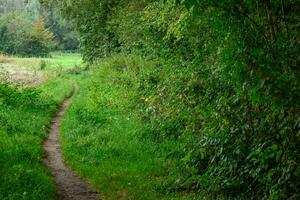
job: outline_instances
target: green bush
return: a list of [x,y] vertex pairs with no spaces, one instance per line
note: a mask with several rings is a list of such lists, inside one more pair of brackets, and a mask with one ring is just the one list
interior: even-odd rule
[[46,69],[47,65],[47,62],[45,60],[41,60],[39,66],[40,70],[42,70]]
[[[116,53],[125,55],[138,55],[156,64],[151,70],[144,70],[144,65],[139,62],[130,62],[126,59],[111,64],[120,75],[120,80],[115,80],[115,85],[138,81],[139,88],[131,87],[127,88],[136,92],[134,100],[144,123],[146,132],[142,136],[153,138],[157,145],[170,140],[176,141],[178,146],[166,156],[166,160],[178,161],[176,167],[170,168],[170,173],[159,189],[164,192],[181,191],[206,191],[210,194],[239,199],[299,199],[299,170],[300,154],[298,146],[300,142],[299,129],[300,104],[298,100],[300,95],[299,78],[299,43],[297,7],[295,1],[263,1],[259,2],[247,1],[238,3],[234,1],[196,1],[192,0],[180,1],[100,1],[88,0],[83,2],[73,1],[61,1],[73,19],[81,35],[84,57],[89,62]],[[95,112],[87,117],[87,121],[97,121],[100,114]],[[121,76],[125,73],[131,76]]]

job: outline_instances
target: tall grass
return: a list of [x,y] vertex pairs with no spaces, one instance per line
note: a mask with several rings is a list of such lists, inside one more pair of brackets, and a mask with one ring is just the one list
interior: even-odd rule
[[0,65],[1,63],[5,63],[9,62],[9,61],[8,57],[2,54],[0,54]]
[[0,200],[50,200],[55,198],[55,188],[51,177],[46,169],[41,162],[44,153],[42,149],[42,143],[47,135],[47,128],[53,116],[58,108],[58,104],[69,94],[71,87],[71,81],[59,79],[51,81],[35,90],[31,89],[21,89],[10,86],[4,84],[0,84]]
[[[85,177],[103,194],[105,199],[141,199],[145,200],[168,199],[196,199],[200,197],[192,193],[188,195],[179,193],[167,194],[162,192],[163,188],[163,183],[166,182],[168,171],[176,164],[171,161],[164,160],[171,150],[178,148],[178,144],[174,143],[172,140],[159,143],[149,136],[147,127],[146,127],[136,106],[137,95],[136,91],[139,86],[136,73],[146,73],[153,67],[151,63],[146,62],[139,58],[133,57],[128,59],[120,56],[116,56],[105,60],[91,70],[88,74],[84,74],[78,80],[79,90],[73,99],[73,103],[62,121],[62,149],[68,163],[81,175]],[[143,72],[140,71],[138,65],[144,65]]]

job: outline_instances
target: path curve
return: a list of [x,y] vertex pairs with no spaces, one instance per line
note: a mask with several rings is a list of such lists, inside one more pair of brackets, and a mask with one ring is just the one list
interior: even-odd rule
[[71,103],[73,94],[74,94],[76,89],[74,88],[71,96],[65,100],[56,116],[53,118],[50,129],[48,138],[44,144],[44,148],[47,153],[46,157],[43,161],[48,167],[53,177],[56,184],[57,190],[57,200],[99,200],[101,199],[99,194],[91,189],[89,185],[76,175],[74,173],[65,163],[62,154],[59,140],[60,124],[61,119],[67,110]]

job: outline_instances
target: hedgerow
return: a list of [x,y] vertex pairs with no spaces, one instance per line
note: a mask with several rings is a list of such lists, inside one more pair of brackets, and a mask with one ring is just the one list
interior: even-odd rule
[[297,7],[295,1],[270,1],[252,2],[191,0],[181,1],[154,1],[126,0],[120,1],[98,0],[87,0],[83,1],[65,1],[61,2],[70,18],[72,18],[81,35],[83,53],[86,60],[92,62],[116,53],[124,55],[138,55],[154,63],[155,67],[143,74],[144,65],[137,63],[120,65],[121,73],[128,68],[135,72],[131,75],[140,82],[135,100],[147,132],[158,144],[167,140],[178,141],[178,147],[165,158],[178,161],[177,167],[170,169],[169,176],[161,189],[165,192],[178,191],[202,191],[231,198],[256,199],[299,199],[300,178],[299,153],[300,104],[298,100],[300,95],[299,72],[299,43]]

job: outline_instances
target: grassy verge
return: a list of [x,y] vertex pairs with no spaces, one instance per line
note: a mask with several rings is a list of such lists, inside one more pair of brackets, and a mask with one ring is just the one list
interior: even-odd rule
[[0,64],[3,63],[8,63],[20,68],[24,68],[33,71],[31,70],[39,71],[41,67],[41,62],[45,62],[46,64],[45,71],[52,71],[61,69],[69,69],[73,68],[82,64],[82,59],[80,54],[70,53],[52,52],[50,58],[35,58],[37,57],[26,58],[11,56],[0,55]]
[[36,89],[19,89],[4,84],[0,84],[0,170],[0,199],[5,200],[47,200],[54,199],[55,189],[51,178],[48,172],[41,162],[43,155],[42,143],[47,135],[47,127],[58,108],[58,106],[63,100],[70,93],[71,89],[72,81],[64,78],[59,78],[50,80]]
[[[160,143],[156,141],[147,133],[147,129],[136,106],[138,100],[136,92],[139,85],[135,75],[136,71],[125,67],[128,66],[134,66],[135,61],[130,59],[126,60],[122,59],[117,61],[113,59],[108,59],[100,65],[87,74],[82,75],[78,79],[79,90],[73,99],[73,103],[62,121],[62,146],[64,155],[69,163],[81,176],[85,177],[104,195],[105,199],[140,199],[144,200],[165,199],[199,199],[200,197],[195,194],[165,193],[164,182],[165,184],[169,170],[176,164],[170,160],[165,160],[170,151],[180,147],[180,146],[170,139]],[[144,67],[143,69],[152,68],[151,64],[143,62],[139,60]]]

